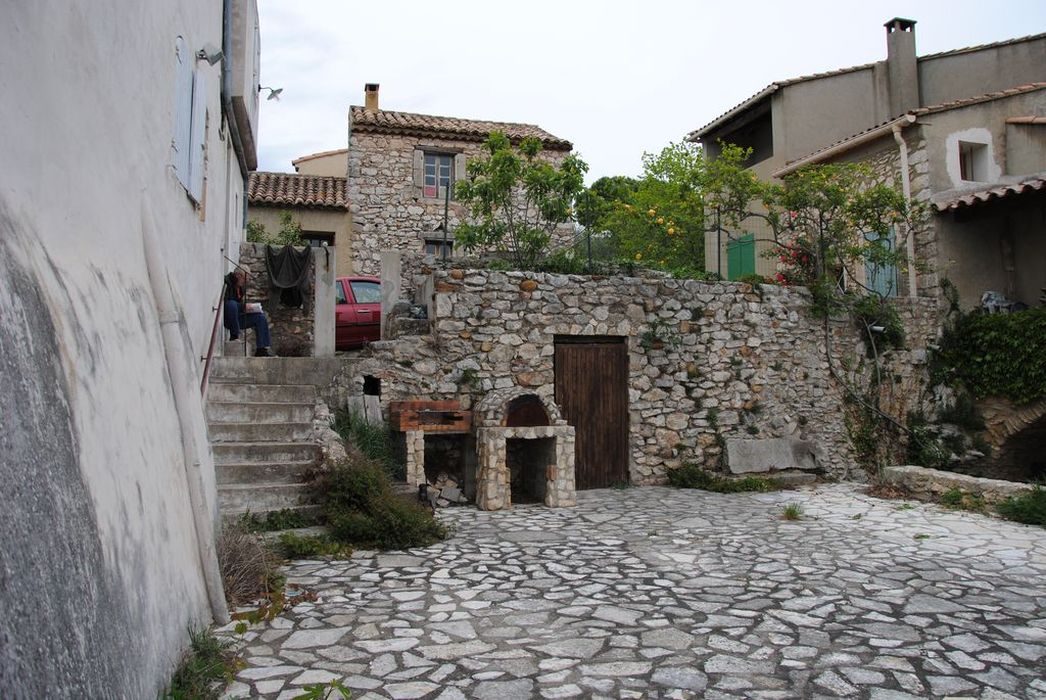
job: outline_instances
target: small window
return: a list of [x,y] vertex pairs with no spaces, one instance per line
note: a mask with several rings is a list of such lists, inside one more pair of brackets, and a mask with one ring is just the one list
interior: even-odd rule
[[988,166],[987,159],[987,148],[986,144],[959,141],[960,176],[963,181],[984,182],[988,180],[987,173]]
[[336,291],[336,304],[347,304],[347,298],[341,281],[337,281],[335,285]]
[[[453,182],[454,156],[450,154],[424,153],[424,175],[423,196],[428,197],[438,197],[442,198],[446,196],[446,188],[450,188]],[[450,197],[453,198],[453,192]]]
[[357,304],[380,303],[381,299],[380,284],[375,282],[365,281],[351,281],[350,285]]
[[334,245],[334,234],[329,232],[313,231],[302,231],[301,237],[310,247],[321,247]]
[[444,250],[446,257],[451,257],[453,253],[453,240],[449,239],[445,241],[441,239],[426,239],[424,243],[424,252],[429,255],[433,255],[439,257],[444,257]]

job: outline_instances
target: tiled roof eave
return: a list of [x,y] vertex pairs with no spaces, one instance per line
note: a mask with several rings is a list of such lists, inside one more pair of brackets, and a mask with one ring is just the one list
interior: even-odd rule
[[1035,193],[1046,193],[1046,172],[1042,175],[1025,179],[1019,182],[997,184],[977,190],[965,192],[961,194],[945,193],[938,195],[932,203],[933,209],[939,213],[953,212],[989,204],[998,201]]
[[[481,143],[487,140],[490,132],[482,133],[471,131],[441,130],[402,126],[363,124],[353,124],[353,132],[413,136],[418,137]],[[539,139],[546,150],[557,150],[570,151],[574,147],[570,141],[543,139]],[[521,136],[510,136],[510,141],[517,144],[525,138]]]

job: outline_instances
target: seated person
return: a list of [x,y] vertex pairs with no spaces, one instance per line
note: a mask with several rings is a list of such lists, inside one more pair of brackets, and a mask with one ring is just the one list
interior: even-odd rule
[[225,277],[226,289],[224,304],[224,325],[230,332],[230,340],[238,340],[241,328],[253,328],[256,332],[256,357],[275,357],[270,348],[271,341],[268,323],[264,313],[256,312],[247,313],[245,306],[245,289],[246,275],[242,270],[236,269]]

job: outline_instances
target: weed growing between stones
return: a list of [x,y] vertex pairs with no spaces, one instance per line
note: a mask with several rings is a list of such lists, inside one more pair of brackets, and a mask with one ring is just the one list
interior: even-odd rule
[[801,505],[797,503],[790,503],[785,506],[782,511],[782,519],[793,521],[801,519],[803,513],[803,509]]
[[985,512],[985,504],[982,496],[978,494],[968,493],[956,487],[944,492],[939,498],[939,502],[944,506],[951,509],[981,512]]
[[776,480],[753,476],[749,476],[738,479],[729,479],[710,472],[693,463],[687,463],[679,467],[667,471],[668,484],[678,488],[690,488],[723,493],[752,492],[764,492],[782,489],[781,485]]
[[293,700],[335,700],[340,697],[343,700],[348,700],[352,697],[351,692],[339,679],[333,679],[328,683],[322,683],[310,684],[303,686],[303,693],[294,697]]
[[189,627],[190,647],[172,677],[170,685],[163,697],[169,700],[216,700],[220,695],[222,686],[231,679],[240,666],[240,661],[230,649],[231,641],[218,639],[210,630],[199,630]]
[[266,512],[263,516],[256,513],[246,512],[239,517],[239,525],[248,532],[269,532],[309,527],[319,524],[318,514],[314,512],[294,509],[280,509],[282,510]]
[[280,534],[276,544],[277,551],[284,557],[288,559],[299,559],[320,556],[336,558],[348,558],[352,552],[352,547],[337,541],[327,534],[313,535],[302,535],[291,532],[285,532]]
[[1046,527],[1046,487],[1036,485],[1032,490],[1021,495],[1011,497],[998,504],[997,509],[1002,517],[1018,522]]

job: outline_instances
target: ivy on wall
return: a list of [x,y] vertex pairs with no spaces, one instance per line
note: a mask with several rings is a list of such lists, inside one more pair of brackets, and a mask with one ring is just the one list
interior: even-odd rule
[[1037,308],[1009,314],[988,314],[977,312],[959,318],[943,337],[936,361],[937,380],[958,380],[976,398],[994,396],[1006,398],[1018,404],[1023,404],[1046,397],[1046,308]]

